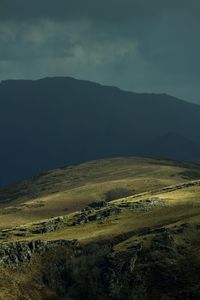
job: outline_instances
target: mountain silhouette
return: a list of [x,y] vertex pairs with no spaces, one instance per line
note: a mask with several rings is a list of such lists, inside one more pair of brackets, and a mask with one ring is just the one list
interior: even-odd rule
[[175,132],[170,132],[166,134],[155,138],[152,142],[145,146],[145,147],[143,155],[147,154],[146,155],[159,158],[170,158],[176,160],[189,161],[200,162],[200,143],[194,142],[194,141],[184,137],[183,135],[178,134]]
[[[7,185],[18,180],[35,175],[45,170],[69,164],[76,164],[84,161],[108,157],[142,155],[163,155],[169,158],[182,159],[181,148],[180,153],[173,146],[172,140],[168,143],[169,151],[163,152],[162,147],[168,133],[173,132],[192,142],[192,147],[187,142],[187,154],[184,159],[191,161],[200,161],[199,145],[200,141],[200,106],[180,100],[166,94],[140,94],[121,90],[115,87],[105,86],[92,82],[65,77],[56,77],[37,80],[10,80],[2,81],[0,85],[0,138],[1,142],[0,155],[0,185]],[[157,144],[155,148],[150,147],[152,142]],[[164,137],[159,142],[158,137]]]

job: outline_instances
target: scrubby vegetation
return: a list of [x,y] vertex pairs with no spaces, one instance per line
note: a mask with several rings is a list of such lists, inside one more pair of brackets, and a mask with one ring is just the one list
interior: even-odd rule
[[[41,299],[63,300],[68,299],[78,300],[87,299],[98,299],[119,300],[123,299],[136,300],[141,299],[145,300],[176,299],[199,299],[200,291],[200,286],[199,282],[200,276],[200,263],[199,256],[200,238],[196,239],[199,229],[199,225],[181,224],[168,227],[147,228],[141,231],[137,234],[121,235],[116,236],[115,239],[81,245],[75,243],[73,247],[67,245],[61,244],[53,248],[48,248],[40,256],[36,255],[31,261],[28,267],[30,274],[35,276],[32,283],[31,288],[39,286]],[[27,265],[22,263],[22,266],[14,269],[7,267],[7,272],[13,273],[26,272]],[[22,287],[22,282],[17,282],[20,287],[25,290],[24,298],[16,298],[19,299],[35,299],[33,298],[28,298],[27,286],[28,282]],[[184,238],[188,236],[187,240]]]

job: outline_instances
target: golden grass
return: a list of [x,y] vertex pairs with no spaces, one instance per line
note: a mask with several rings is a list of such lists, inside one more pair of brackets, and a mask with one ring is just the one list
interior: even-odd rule
[[[7,228],[17,226],[29,222],[38,221],[42,219],[69,213],[82,209],[89,203],[93,201],[97,201],[105,198],[105,194],[110,190],[117,188],[125,188],[134,190],[134,193],[140,193],[152,190],[160,189],[167,186],[181,183],[187,181],[180,174],[187,169],[185,165],[181,166],[174,163],[144,158],[133,158],[118,158],[95,161],[71,167],[61,169],[53,170],[33,180],[26,181],[7,190],[0,191],[0,199],[4,199],[0,209],[0,228]],[[192,165],[189,169],[193,169]]]
[[[13,228],[20,225],[25,224],[28,229],[32,228],[34,222],[43,220],[51,217],[69,214],[69,216],[83,208],[92,201],[97,201],[105,198],[105,194],[109,191],[120,187],[133,191],[133,195],[110,201],[113,206],[121,203],[141,201],[145,199],[159,199],[164,205],[143,211],[135,211],[128,208],[123,208],[121,214],[110,217],[101,224],[96,221],[87,224],[67,227],[48,233],[35,235],[28,237],[23,237],[12,235],[7,241],[42,239],[50,240],[65,239],[77,239],[83,244],[96,241],[111,240],[119,236],[125,236],[124,240],[116,243],[114,251],[126,251],[131,244],[144,239],[139,234],[144,228],[165,227],[171,227],[185,223],[200,224],[200,185],[178,188],[183,183],[193,181],[182,176],[183,171],[193,172],[193,166],[179,165],[169,162],[150,159],[132,158],[117,158],[86,163],[78,166],[51,171],[32,181],[27,181],[0,193],[0,200],[3,196],[4,202],[0,207],[0,228]],[[36,260],[29,265],[15,270],[1,267],[0,278],[0,300],[29,299],[54,299],[54,292],[41,284],[41,267]],[[185,243],[185,239],[199,239],[191,229],[175,237],[178,243]],[[33,190],[41,190],[36,197],[31,194]],[[151,241],[147,238],[146,243]],[[165,190],[166,186],[170,190]]]

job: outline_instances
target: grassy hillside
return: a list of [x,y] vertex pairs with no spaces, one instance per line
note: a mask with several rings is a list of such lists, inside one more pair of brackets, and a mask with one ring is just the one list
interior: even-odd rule
[[43,174],[33,179],[27,180],[7,189],[0,190],[0,228],[4,228],[42,219],[69,213],[82,209],[89,203],[93,201],[105,200],[108,201],[127,196],[158,189],[171,185],[185,182],[189,179],[200,177],[200,169],[195,165],[185,164],[181,164],[174,162],[141,158],[133,158],[119,158],[100,160],[60,169],[56,169]]
[[[0,286],[0,299],[83,299],[136,299],[156,299],[199,299],[200,291],[199,281],[200,277],[200,240],[199,236],[200,224],[200,166],[178,162],[129,157],[131,158],[116,158],[90,162],[75,166],[53,170],[36,178],[25,181],[7,189],[1,190],[0,196],[1,202],[0,217],[1,227],[0,236],[3,246],[14,248],[16,252],[23,253],[26,248],[21,243],[30,243],[40,240],[49,243],[66,240],[78,240],[79,246],[75,249],[60,246],[39,255],[35,253],[29,261],[17,263],[18,267],[13,269],[12,264],[6,267],[3,263],[1,267]],[[7,260],[16,262],[16,256],[9,249]]]

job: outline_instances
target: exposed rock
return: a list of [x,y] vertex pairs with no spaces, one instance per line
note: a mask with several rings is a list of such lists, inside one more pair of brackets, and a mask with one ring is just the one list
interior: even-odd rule
[[87,214],[84,212],[80,213],[78,213],[78,214],[74,216],[74,222],[73,220],[72,225],[79,225],[88,223],[89,221]]
[[119,204],[119,207],[128,208],[135,211],[146,211],[153,208],[165,205],[164,201],[161,200],[156,198],[151,198],[153,199],[146,199],[138,201],[132,202],[121,202],[123,203]]
[[76,225],[86,224],[86,223],[98,220],[103,222],[103,221],[111,216],[116,215],[118,215],[121,211],[122,210],[118,207],[114,206],[106,206],[105,208],[99,209],[92,209],[87,211],[87,210],[82,211],[74,216],[74,219],[71,225],[73,226]]
[[65,247],[74,248],[78,248],[79,244],[77,240],[55,240],[51,241],[41,240],[34,240],[30,241],[20,241],[8,243],[4,243],[0,244],[0,265],[3,264],[9,266],[13,266],[23,262],[29,262],[33,254],[43,254],[47,251],[61,246]]
[[42,233],[46,233],[54,231],[62,227],[64,223],[64,217],[62,216],[54,218],[47,220],[49,221],[40,222],[42,223],[35,224],[34,228],[31,231],[31,233],[37,234]]
[[[191,224],[190,224],[185,223],[178,226],[177,225],[173,227],[167,228],[169,227],[162,227],[154,228],[146,227],[141,230],[138,234],[138,236],[144,236],[144,235],[161,233],[170,234],[180,234],[184,232],[192,227]],[[198,229],[198,224],[196,227],[197,231]]]

